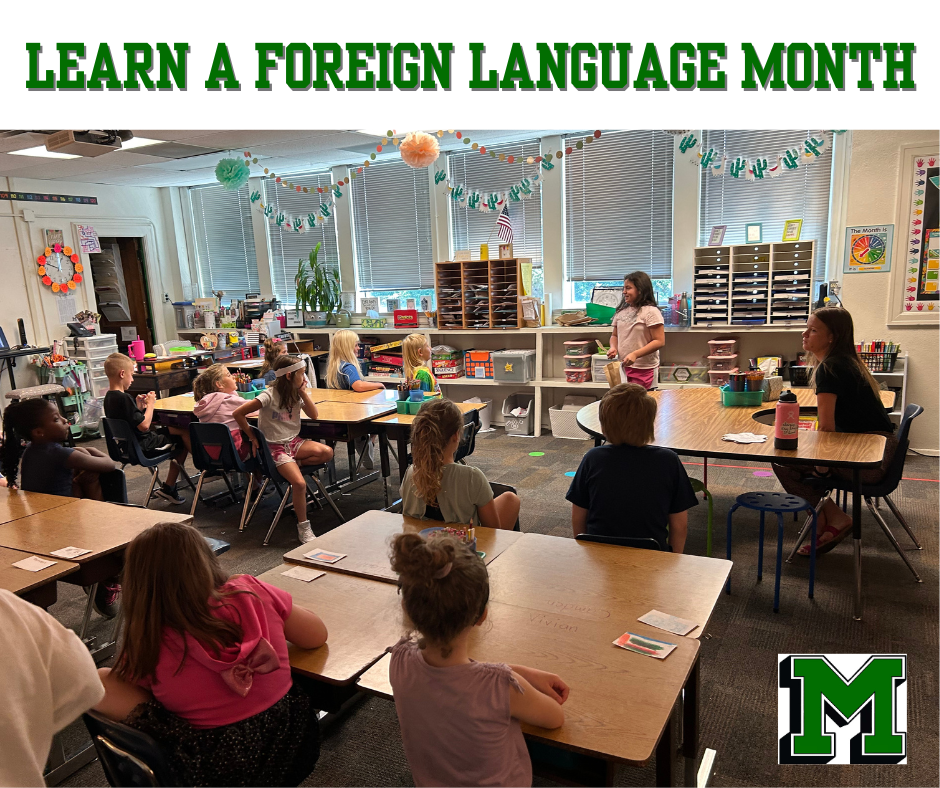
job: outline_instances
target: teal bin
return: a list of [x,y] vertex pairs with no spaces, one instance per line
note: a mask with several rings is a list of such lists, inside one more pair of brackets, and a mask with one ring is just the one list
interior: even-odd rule
[[744,391],[740,392],[732,391],[728,385],[720,386],[721,392],[722,405],[726,407],[757,406],[762,405],[764,393],[762,390],[758,391]]

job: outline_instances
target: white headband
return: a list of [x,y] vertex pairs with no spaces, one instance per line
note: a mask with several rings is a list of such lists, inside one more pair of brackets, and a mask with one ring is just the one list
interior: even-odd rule
[[275,371],[275,376],[280,377],[293,372],[301,370],[305,368],[305,362],[300,361],[290,366],[284,367]]

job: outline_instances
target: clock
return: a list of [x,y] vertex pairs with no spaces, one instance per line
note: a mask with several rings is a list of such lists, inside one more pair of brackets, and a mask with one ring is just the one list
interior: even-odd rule
[[83,266],[80,261],[79,255],[74,253],[71,248],[57,243],[52,247],[47,247],[42,254],[37,257],[38,273],[43,284],[50,287],[53,293],[67,293],[75,290],[77,286],[83,279]]

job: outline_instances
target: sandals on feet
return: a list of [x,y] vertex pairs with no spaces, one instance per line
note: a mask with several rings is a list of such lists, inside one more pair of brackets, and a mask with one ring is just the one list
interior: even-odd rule
[[[828,522],[817,535],[816,552],[817,556],[829,552],[852,532],[852,525],[851,523],[841,530],[838,530]],[[798,555],[805,556],[810,556],[810,545],[802,545],[798,551]],[[819,540],[823,533],[829,533],[832,538],[824,543],[820,544]]]

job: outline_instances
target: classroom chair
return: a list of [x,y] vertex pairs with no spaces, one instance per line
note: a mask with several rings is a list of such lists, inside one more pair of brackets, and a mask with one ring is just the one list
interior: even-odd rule
[[454,456],[454,462],[459,462],[465,464],[464,459],[475,451],[475,439],[482,426],[480,419],[479,411],[475,410],[470,413],[470,422],[465,422],[460,442]]
[[[504,492],[512,492],[517,494],[517,490],[512,486],[494,482],[490,482],[490,485],[493,492],[494,498]],[[440,510],[429,510],[430,513],[426,515],[428,520],[443,521],[443,519],[433,516],[435,512]],[[517,532],[521,531],[520,521],[518,517],[512,530]]]
[[[734,512],[741,506],[760,512],[759,548],[757,576],[759,582],[762,578],[763,552],[765,515],[768,511],[777,514],[778,530],[775,583],[773,611],[779,613],[779,595],[783,545],[784,521],[783,514],[792,512],[809,511],[811,531],[813,540],[810,555],[809,582],[809,598],[813,599],[816,555],[816,540],[817,524],[816,509],[805,499],[787,493],[761,491],[745,493],[737,497],[736,501],[727,514],[727,559],[731,561],[732,543],[732,520]],[[730,594],[730,575],[726,584],[726,593]]]
[[[906,406],[897,435],[898,444],[894,455],[882,481],[872,484],[861,484],[861,495],[868,508],[918,583],[923,581],[904,552],[896,538],[878,509],[874,504],[873,499],[883,498],[891,511],[913,542],[917,550],[921,550],[922,546],[915,536],[898,508],[889,496],[896,491],[903,475],[907,452],[910,445],[909,436],[911,421],[925,411],[922,406],[912,403]],[[840,477],[811,477],[806,480],[826,486],[831,491],[842,491],[846,499],[851,487],[851,481]],[[809,523],[805,523],[795,546],[787,559],[790,562],[807,536]]]
[[225,482],[233,502],[238,503],[238,495],[229,478],[228,473],[240,473],[249,477],[238,530],[242,530],[247,514],[251,496],[250,492],[255,477],[237,452],[230,429],[224,424],[191,422],[189,426],[192,460],[196,469],[200,471],[191,508],[190,515],[194,516],[202,486],[207,476],[220,476]]
[[[246,465],[255,476],[263,479],[262,484],[251,507],[247,518],[240,527],[240,532],[249,524],[269,482],[274,484],[276,490],[281,496],[281,501],[263,542],[263,546],[267,546],[277,524],[291,495],[291,488],[278,471],[263,433],[257,427],[251,426],[260,448],[255,457],[251,458]],[[327,468],[327,464],[319,465],[303,465],[299,466],[307,482],[308,490],[310,479],[314,482],[320,494],[327,502],[341,522],[346,523],[345,519],[320,479],[318,473],[322,469]],[[322,509],[322,505],[314,490],[310,489],[314,502],[318,508]],[[287,487],[283,494],[281,485]]]
[[103,770],[110,786],[171,786],[177,783],[163,750],[156,740],[145,733],[123,723],[112,720],[90,709],[83,716],[83,720],[90,735]]
[[584,542],[589,542],[644,549],[662,551],[662,548],[657,540],[651,537],[629,537],[611,536],[581,533],[575,537],[577,541]]
[[[122,469],[128,465],[139,466],[148,469],[151,474],[151,481],[142,507],[148,508],[155,487],[159,479],[159,473],[158,466],[163,462],[173,457],[175,450],[168,450],[152,457],[147,457],[140,447],[137,437],[128,423],[122,420],[103,418],[104,433],[109,456],[114,461],[122,464]],[[181,469],[180,477],[193,489],[192,482],[185,470]]]
[[706,555],[711,558],[712,548],[713,503],[712,495],[705,486],[704,482],[692,477],[688,477],[694,493],[703,493],[707,504],[707,525],[706,548]]

